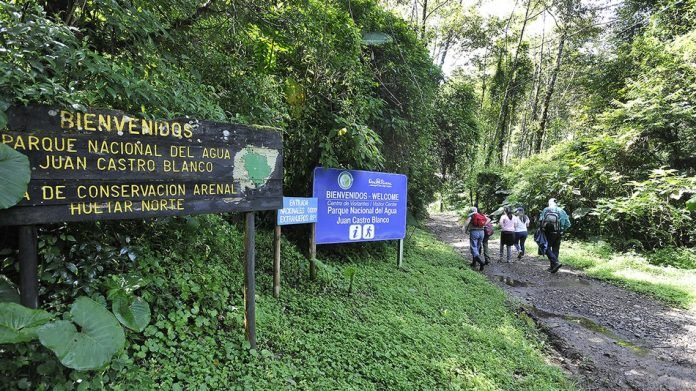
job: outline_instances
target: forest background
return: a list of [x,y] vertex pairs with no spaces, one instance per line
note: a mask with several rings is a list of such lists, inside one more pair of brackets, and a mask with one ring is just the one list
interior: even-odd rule
[[[563,0],[519,0],[505,17],[480,13],[481,4],[455,0],[302,0],[280,1],[242,0],[172,0],[0,1],[0,128],[6,125],[5,111],[9,106],[38,103],[79,108],[111,108],[148,117],[188,116],[203,119],[275,126],[283,131],[285,153],[285,195],[310,196],[311,172],[316,165],[403,173],[409,176],[409,212],[417,219],[427,215],[428,206],[438,198],[445,208],[460,209],[475,204],[491,214],[503,205],[524,206],[532,217],[554,196],[573,217],[572,237],[606,241],[619,250],[646,251],[654,262],[695,269],[696,214],[696,0],[637,0],[594,2]],[[188,218],[133,222],[75,224],[41,227],[42,296],[51,298],[46,306],[62,309],[79,294],[94,293],[112,274],[173,268],[165,259],[136,266],[134,260],[165,246],[183,225],[215,236],[228,229],[216,218]],[[3,228],[1,274],[16,281],[13,231]],[[45,359],[45,352],[23,349],[27,362]],[[176,300],[163,295],[152,306],[169,309]],[[171,288],[185,293],[189,274],[182,272],[182,279]],[[3,363],[8,374],[19,364]],[[148,237],[135,237],[147,227]]]

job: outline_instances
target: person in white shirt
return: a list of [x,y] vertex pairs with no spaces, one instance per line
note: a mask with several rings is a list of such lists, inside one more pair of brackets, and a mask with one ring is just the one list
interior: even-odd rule
[[523,208],[520,207],[516,209],[516,214],[512,219],[514,226],[515,235],[514,239],[514,243],[515,247],[518,252],[518,260],[522,258],[525,253],[525,242],[528,235],[528,228],[531,220],[527,217]]
[[511,259],[511,248],[514,244],[515,233],[514,229],[513,218],[514,218],[511,207],[505,207],[504,212],[500,219],[499,224],[501,228],[500,249],[500,254],[499,261],[503,262],[502,261],[504,248],[508,249],[507,250],[507,255],[506,262],[510,263]]

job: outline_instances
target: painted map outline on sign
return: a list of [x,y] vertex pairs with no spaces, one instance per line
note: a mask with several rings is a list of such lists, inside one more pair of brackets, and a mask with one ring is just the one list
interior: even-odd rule
[[233,177],[238,178],[241,188],[256,189],[266,184],[273,173],[279,154],[278,150],[248,145],[248,146],[237,153],[234,158],[234,164]]

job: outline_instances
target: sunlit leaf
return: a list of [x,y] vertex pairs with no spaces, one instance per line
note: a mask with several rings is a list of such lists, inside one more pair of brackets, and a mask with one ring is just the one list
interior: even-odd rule
[[686,202],[686,206],[687,210],[692,211],[696,211],[696,195],[695,195],[691,197],[691,199]]
[[369,46],[377,46],[392,42],[393,38],[389,35],[385,33],[379,32],[365,32],[362,37],[362,43]]

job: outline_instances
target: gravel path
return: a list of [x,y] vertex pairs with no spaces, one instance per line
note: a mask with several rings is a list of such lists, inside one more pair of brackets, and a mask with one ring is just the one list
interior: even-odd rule
[[[532,317],[548,336],[555,349],[553,359],[573,376],[585,390],[696,390],[696,317],[686,312],[668,307],[648,297],[587,277],[580,271],[564,267],[556,274],[547,273],[548,261],[536,256],[537,247],[531,236],[527,241],[527,252],[531,255],[509,264],[497,262],[499,242],[490,242],[490,248],[495,256],[493,262],[485,268],[484,274],[493,282],[503,288],[520,307],[520,311]],[[440,214],[431,216],[427,223],[428,228],[441,240],[450,244],[464,255],[468,263],[471,259],[468,242],[454,214]],[[562,264],[563,248],[561,244],[560,258]],[[513,260],[517,256],[513,248]]]

